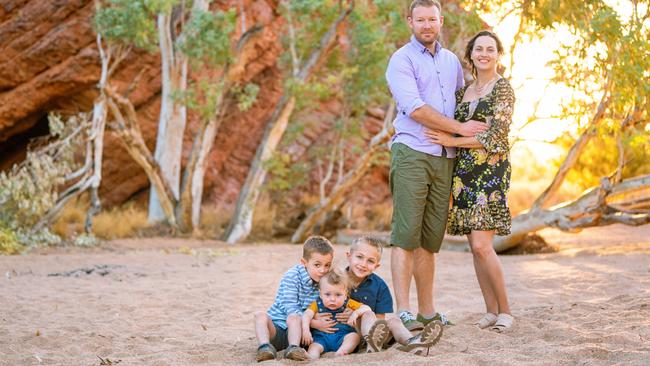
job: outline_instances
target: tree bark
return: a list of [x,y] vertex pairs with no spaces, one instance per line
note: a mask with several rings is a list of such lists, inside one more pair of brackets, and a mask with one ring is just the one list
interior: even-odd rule
[[[143,168],[150,182],[155,190],[165,217],[171,226],[176,227],[176,219],[174,213],[174,208],[177,202],[170,185],[163,175],[162,170],[147,147],[142,136],[137,119],[135,109],[128,99],[122,97],[112,90],[110,86],[107,86],[104,91],[108,97],[108,106],[112,114],[115,119],[114,130],[120,138],[120,141],[134,161]],[[118,104],[124,108],[126,113],[126,118],[122,113]]]
[[[234,244],[248,237],[252,228],[253,215],[259,196],[260,190],[268,172],[262,163],[271,157],[283,135],[295,106],[295,96],[289,96],[285,94],[278,104],[270,120],[267,124],[263,138],[258,148],[244,185],[240,192],[233,217],[223,237],[227,243]],[[298,82],[306,82],[314,71],[326,58],[327,53],[335,44],[338,29],[353,10],[354,1],[350,1],[350,6],[344,9],[335,22],[331,24],[327,31],[320,40],[319,47],[312,52],[304,65],[297,73],[294,67],[294,74]]]
[[[162,178],[168,182],[174,201],[179,199],[181,161],[182,155],[182,146],[187,114],[186,107],[182,102],[173,99],[173,92],[186,91],[187,85],[188,62],[186,57],[180,52],[175,52],[172,34],[172,14],[159,14],[157,19],[161,57],[162,83],[161,104],[155,153],[154,158],[160,167]],[[150,190],[148,219],[153,222],[160,221],[167,216],[162,207],[156,190]]]

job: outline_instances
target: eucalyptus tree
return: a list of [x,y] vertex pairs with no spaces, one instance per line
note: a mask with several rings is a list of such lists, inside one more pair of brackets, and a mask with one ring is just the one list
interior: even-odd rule
[[[645,0],[628,2],[630,13],[621,13],[601,0],[579,1],[538,1],[497,2],[497,6],[512,7],[504,13],[516,12],[520,18],[519,34],[542,35],[548,31],[561,31],[568,35],[554,52],[555,57],[551,64],[555,72],[554,82],[563,84],[574,90],[573,97],[563,102],[563,118],[578,122],[580,133],[571,146],[548,187],[535,201],[530,209],[514,218],[511,235],[495,241],[496,249],[503,250],[517,244],[526,234],[549,226],[567,230],[616,223],[638,225],[650,222],[649,211],[641,209],[647,200],[650,177],[641,166],[645,163],[629,159],[640,155],[638,149],[648,151],[647,121],[650,102],[650,88],[646,81],[650,73],[650,45],[647,41],[650,24],[649,1]],[[600,178],[598,184],[574,200],[555,207],[549,207],[563,182],[576,167],[585,172],[594,165],[585,153],[589,145],[595,141],[611,140],[612,135],[617,143],[606,144],[612,149],[598,152],[615,158],[607,159],[610,173]]]
[[[165,219],[173,226],[187,232],[197,225],[200,209],[205,160],[212,145],[225,97],[237,83],[228,78],[228,67],[232,61],[231,34],[234,30],[235,12],[209,11],[210,0],[196,0],[190,3],[180,0],[104,0],[95,16],[96,29],[112,47],[119,45],[144,49],[150,52],[159,52],[161,57],[161,103],[155,153],[151,153],[144,143],[138,124],[135,108],[127,97],[121,95],[109,84],[102,89],[109,98],[108,105],[114,120],[114,126],[128,152],[145,171],[152,186],[149,205],[149,220],[156,221]],[[202,118],[199,129],[195,136],[189,164],[181,182],[181,161],[183,136],[185,131],[188,106],[199,109]],[[207,65],[223,70],[219,79],[210,84],[188,84],[188,72],[192,65],[199,67]]]

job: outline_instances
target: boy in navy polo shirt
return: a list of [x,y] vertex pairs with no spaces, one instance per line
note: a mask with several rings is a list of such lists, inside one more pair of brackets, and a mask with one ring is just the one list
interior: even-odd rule
[[302,314],[306,307],[318,298],[319,289],[318,284],[320,280],[330,269],[333,258],[333,247],[329,240],[320,236],[310,236],[303,245],[303,254],[300,263],[289,269],[281,279],[274,303],[267,312],[255,312],[255,332],[259,345],[256,356],[258,362],[275,359],[277,351],[286,349],[285,358],[298,361],[307,360],[308,356],[305,350],[300,346],[302,326]]
[[[362,236],[353,242],[347,255],[349,265],[347,272],[351,282],[350,298],[369,306],[378,319],[384,319],[387,313],[393,313],[393,300],[389,288],[381,277],[373,273],[379,267],[383,248],[382,243],[379,239],[368,236]],[[367,338],[368,342],[368,347],[379,351],[384,345],[384,341],[392,337],[399,345],[398,350],[418,354],[437,343],[442,334],[442,325],[437,322],[432,322],[426,325],[420,334],[413,335],[398,318],[392,318],[387,321],[390,334],[375,334],[379,332],[385,332],[385,328],[377,327],[371,328]],[[338,321],[347,321],[348,312],[337,316]],[[380,342],[374,343],[377,339]]]

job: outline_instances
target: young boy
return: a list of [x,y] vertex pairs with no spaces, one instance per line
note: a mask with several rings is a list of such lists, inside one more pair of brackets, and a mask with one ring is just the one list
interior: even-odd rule
[[267,312],[255,312],[255,332],[259,345],[256,356],[258,362],[275,359],[277,351],[285,349],[285,358],[298,361],[307,360],[308,356],[305,350],[300,347],[301,333],[302,328],[301,319],[303,311],[306,307],[318,298],[318,284],[321,279],[330,269],[333,258],[333,247],[329,240],[320,236],[312,236],[307,239],[303,246],[303,254],[300,263],[289,269],[281,279],[274,303]]
[[[380,324],[387,328],[386,320],[377,320],[370,307],[361,303],[348,298],[348,285],[346,276],[335,271],[331,271],[321,279],[320,284],[319,298],[308,307],[303,314],[302,323],[302,339],[304,344],[309,346],[308,353],[312,360],[318,359],[322,353],[336,351],[337,356],[345,355],[353,352],[360,342],[360,337],[354,327],[358,319],[365,319],[365,324],[374,324],[375,329]],[[335,324],[336,331],[332,332],[321,331],[317,329],[310,329],[310,324],[315,314],[331,314],[332,318],[347,309],[352,311],[346,323],[339,323]],[[370,327],[362,327],[361,334],[367,335]]]
[[[386,314],[393,312],[393,300],[388,287],[382,278],[372,272],[379,268],[383,249],[381,240],[368,236],[362,236],[353,242],[347,254],[349,265],[347,272],[351,282],[351,288],[350,297],[369,306],[379,319],[384,319]],[[368,338],[368,347],[376,351],[381,350],[385,341],[392,336],[400,345],[398,349],[404,351],[418,353],[425,348],[427,349],[437,343],[442,333],[442,326],[436,322],[432,322],[426,325],[420,334],[413,336],[398,318],[390,318],[388,322],[388,331],[382,327],[371,328]],[[339,321],[344,321],[347,314],[337,317]]]

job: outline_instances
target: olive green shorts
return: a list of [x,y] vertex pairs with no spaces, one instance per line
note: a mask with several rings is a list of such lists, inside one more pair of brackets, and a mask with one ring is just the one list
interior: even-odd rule
[[391,149],[390,188],[393,199],[393,206],[391,244],[409,251],[420,247],[434,253],[439,252],[447,224],[454,159],[429,155],[412,149],[401,143],[394,143]]

